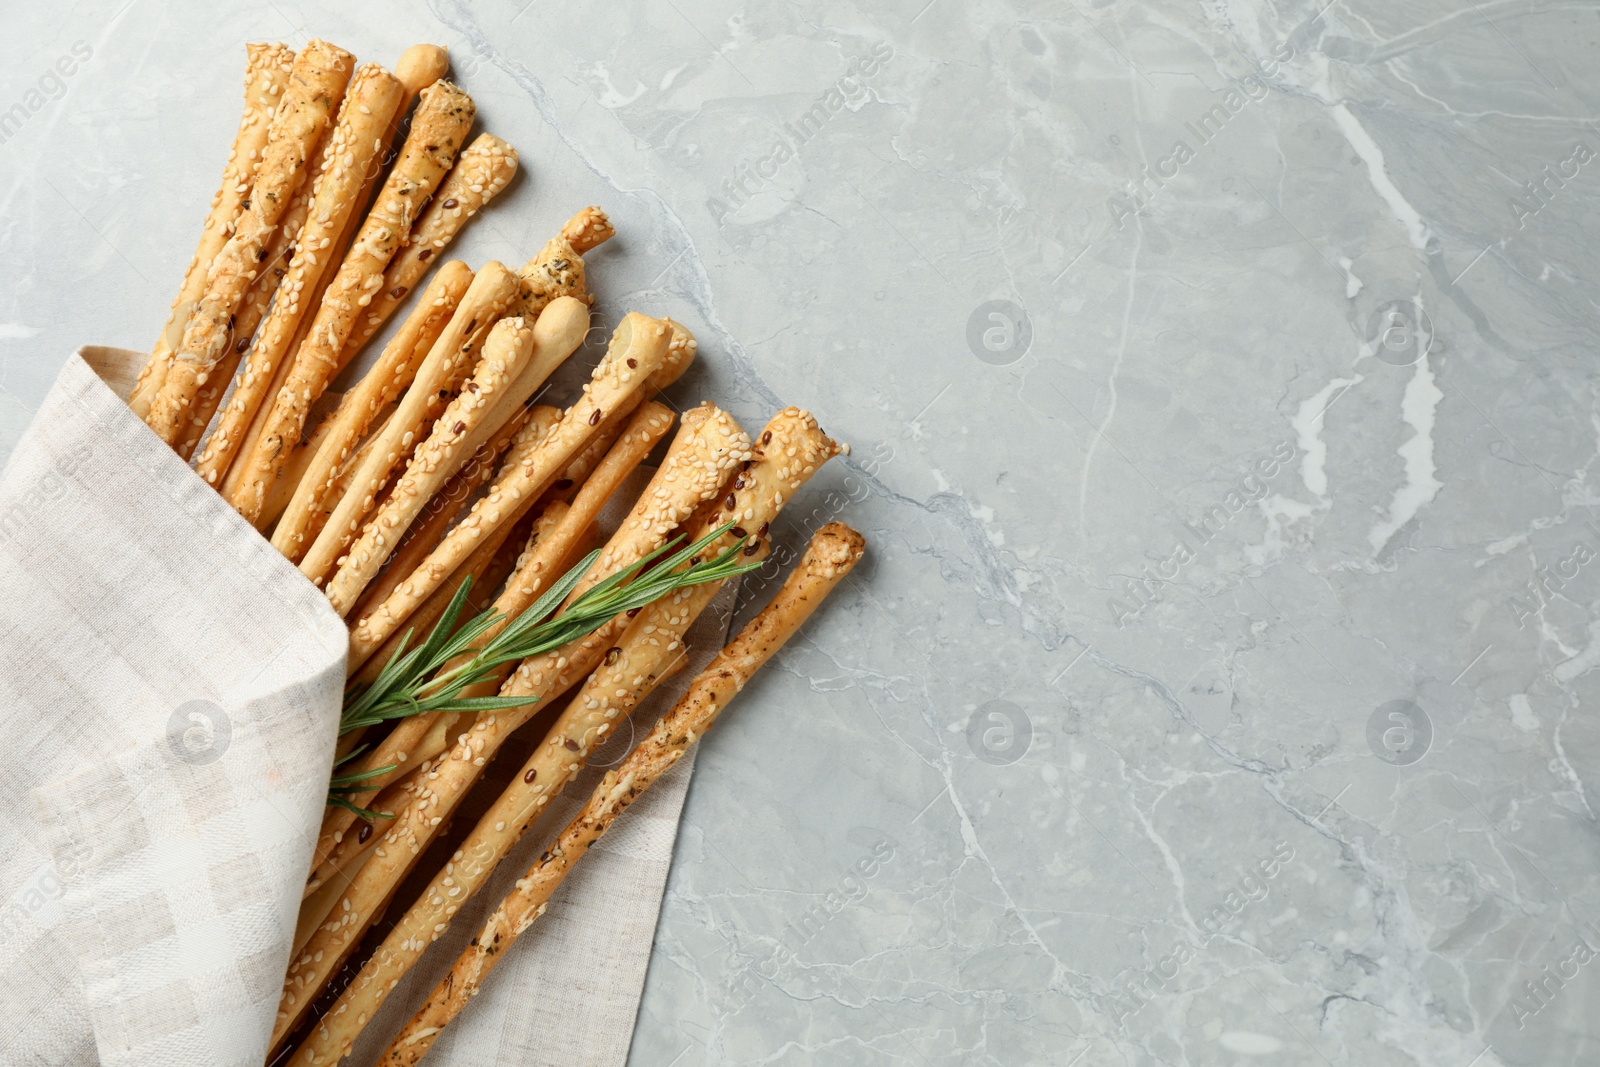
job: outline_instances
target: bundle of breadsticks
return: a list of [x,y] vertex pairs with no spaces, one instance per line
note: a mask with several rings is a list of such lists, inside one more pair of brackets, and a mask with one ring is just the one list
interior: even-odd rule
[[[350,626],[349,685],[330,790],[273,1036],[274,1055],[293,1065],[338,1063],[387,996],[529,833],[551,842],[383,1056],[383,1064],[416,1063],[600,835],[711,726],[722,708],[846,575],[865,549],[859,534],[837,523],[824,526],[774,598],[715,659],[561,831],[539,824],[540,814],[616,728],[685,660],[684,635],[725,583],[765,560],[781,509],[840,447],[804,411],[788,407],[752,436],[710,401],[679,414],[657,398],[695,359],[696,339],[674,320],[632,312],[620,319],[580,395],[563,409],[533,400],[590,333],[592,299],[583,258],[615,232],[599,208],[583,208],[521,268],[441,260],[449,243],[515,176],[518,153],[491,133],[472,138],[474,101],[449,79],[446,51],[424,44],[405,51],[392,72],[317,39],[296,53],[281,44],[249,46],[243,116],[195,256],[129,405],[317,587]],[[483,812],[435,871],[419,870],[458,809]],[[605,537],[597,521],[655,455],[654,473]],[[402,310],[367,371],[340,394],[331,386]],[[511,741],[515,774],[486,776],[488,766]],[[366,937],[382,917],[388,934]]]

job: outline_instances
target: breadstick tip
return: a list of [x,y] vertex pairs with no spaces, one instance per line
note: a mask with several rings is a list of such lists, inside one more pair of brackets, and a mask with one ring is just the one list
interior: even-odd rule
[[671,331],[667,354],[661,366],[651,377],[647,387],[654,391],[664,390],[677,381],[693,362],[697,351],[697,341],[688,329],[674,320],[668,318],[663,320]]
[[833,521],[823,526],[812,539],[805,555],[806,567],[819,578],[831,579],[849,571],[864,555],[866,544],[864,536],[844,523]]
[[615,229],[604,212],[597,206],[590,206],[581,210],[571,218],[563,229],[561,235],[578,255],[583,255],[615,235]]
[[534,322],[537,342],[541,345],[568,345],[575,349],[587,333],[590,325],[589,306],[582,300],[568,296],[562,296],[552,301],[540,312]]
[[414,95],[445,76],[449,69],[448,53],[446,47],[430,44],[416,44],[404,51],[394,69],[395,75],[405,87],[409,95]]

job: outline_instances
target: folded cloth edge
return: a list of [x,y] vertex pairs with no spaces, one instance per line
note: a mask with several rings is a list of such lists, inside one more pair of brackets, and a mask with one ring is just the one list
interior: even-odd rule
[[[243,577],[261,592],[264,602],[278,602],[299,650],[295,676],[280,685],[269,679],[267,690],[248,699],[264,713],[249,722],[249,727],[289,726],[282,709],[286,703],[307,708],[305,725],[319,726],[326,717],[327,738],[314,728],[305,739],[310,748],[325,747],[330,761],[348,638],[346,627],[321,592],[125,406],[136,368],[148,358],[144,352],[85,345],[64,362],[50,393],[22,440],[41,432],[41,417],[82,417],[85,432],[107,442],[119,458],[137,464],[157,492],[164,490],[218,556],[237,558]],[[91,802],[97,780],[139,783],[152,764],[151,755],[164,758],[160,737],[151,737],[153,748],[140,744],[143,759],[123,757],[105,760],[38,785],[31,791],[43,836],[65,890],[63,904],[89,922],[77,928],[92,943],[105,932],[96,928],[97,886],[87,885],[81,860],[95,854],[94,825],[87,809],[107,810]],[[290,800],[282,814],[295,823],[309,812],[309,822],[303,830],[307,863],[325,782],[309,792],[304,781],[280,783],[279,801]],[[148,1063],[122,1041],[107,1042],[99,1024],[107,1017],[90,1009],[103,1062]],[[96,957],[101,979],[94,1001],[121,1000],[121,986]],[[263,1040],[270,1027],[270,1010],[262,1020]],[[136,817],[132,809],[119,813],[127,821]],[[94,871],[86,879],[97,880],[102,872]],[[158,496],[151,506],[165,506]],[[313,791],[315,804],[305,803]]]

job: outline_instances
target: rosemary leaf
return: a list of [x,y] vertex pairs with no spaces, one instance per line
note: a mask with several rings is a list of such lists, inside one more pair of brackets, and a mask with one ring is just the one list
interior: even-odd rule
[[[552,615],[582,579],[599,555],[598,550],[588,555],[491,639],[478,643],[503,616],[491,608],[458,625],[471,591],[471,577],[464,581],[422,644],[407,649],[415,630],[407,630],[396,651],[369,685],[346,688],[340,735],[392,719],[431,712],[481,712],[521,707],[533,701],[516,697],[463,697],[463,691],[495,675],[500,666],[559,648],[596,630],[611,619],[687,587],[734,578],[761,565],[739,562],[743,538],[711,560],[697,558],[732,527],[731,523],[672,553],[678,537],[626,568],[594,585],[565,610]],[[393,770],[389,768],[333,776],[328,802],[351,810],[367,820],[379,816],[344,799],[340,793],[364,791],[356,784]],[[338,761],[341,766],[366,747],[362,745]],[[447,665],[465,656],[455,668]]]

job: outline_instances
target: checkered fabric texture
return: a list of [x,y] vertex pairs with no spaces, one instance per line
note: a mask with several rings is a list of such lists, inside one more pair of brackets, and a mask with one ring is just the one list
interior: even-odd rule
[[[261,1067],[323,805],[344,676],[345,627],[318,591],[133,416],[122,400],[144,355],[115,349],[84,349],[69,361],[0,477],[0,713],[7,742],[0,750],[0,1029],[0,1065]],[[429,1057],[440,1066],[621,1065],[626,1057],[693,759],[683,759],[593,851]],[[386,1004],[349,1063],[369,1064],[444,972],[481,921],[632,741],[624,730],[605,747]],[[692,660],[636,714],[640,737],[725,640],[733,590],[727,588],[689,635]]]

